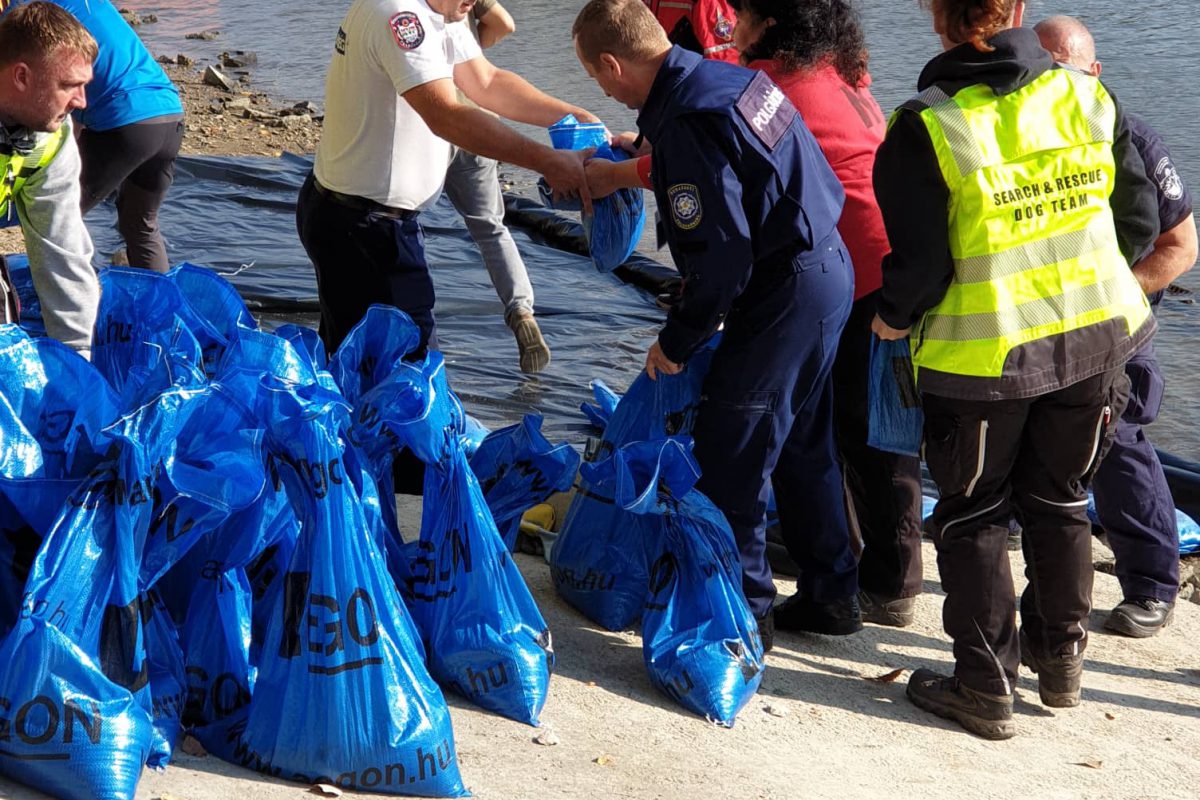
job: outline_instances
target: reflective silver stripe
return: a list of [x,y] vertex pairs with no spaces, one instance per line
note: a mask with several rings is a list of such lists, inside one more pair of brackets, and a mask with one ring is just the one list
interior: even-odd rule
[[1001,252],[958,259],[954,260],[956,281],[961,284],[982,283],[1084,255],[1117,245],[1115,229],[1108,215],[1100,215],[1086,228],[1020,244]]
[[1081,109],[1088,122],[1091,134],[1095,142],[1113,142],[1115,137],[1115,115],[1110,113],[1109,109],[1097,94],[1096,78],[1067,69],[1066,73],[1074,84]]
[[977,140],[972,133],[961,108],[939,87],[934,85],[919,94],[901,106],[919,113],[930,109],[942,128],[947,142],[953,154],[960,173],[964,176],[984,167],[986,162]]
[[1052,501],[1035,494],[1029,492],[1029,496],[1042,503],[1052,506],[1062,508],[1074,508],[1081,507],[1086,508],[1089,501],[1085,499],[1081,501],[1063,502]]
[[1098,454],[1106,421],[1110,419],[1111,411],[1111,407],[1106,405],[1102,410],[1096,426],[1092,449],[1088,461],[1081,474],[1086,475],[1094,463]]
[[1119,276],[1053,296],[1039,298],[1017,306],[1007,306],[996,311],[961,315],[931,314],[926,317],[924,338],[951,341],[991,340],[1041,326],[1061,322],[1087,312],[1106,308],[1119,290]]
[[1004,687],[1006,694],[1012,694],[1012,688],[1002,664],[996,655],[993,649],[987,641],[977,621],[973,620],[978,633],[993,662],[997,669]]
[[692,10],[694,3],[690,2],[672,2],[668,0],[663,0],[665,1],[658,4],[658,8],[670,8],[688,10]]
[[983,473],[985,462],[987,433],[989,424],[987,419],[982,419],[980,423],[979,433],[978,452],[976,471],[968,485],[965,492],[965,497],[971,497],[979,479]]
[[718,45],[706,48],[703,49],[703,55],[709,55],[735,47],[733,43],[726,43],[724,44]]
[[947,100],[931,107],[931,111],[941,126],[947,142],[955,159],[961,176],[965,176],[982,169],[986,164],[986,160],[977,140],[973,134],[962,110],[953,100]]
[[911,110],[919,113],[936,104],[950,100],[949,96],[938,85],[933,85],[920,93],[903,104],[900,108]]
[[947,530],[954,526],[970,520],[984,515],[996,509],[1006,501],[1003,497],[990,506],[986,508],[963,517],[951,521],[944,525],[939,532],[939,537],[944,537]]

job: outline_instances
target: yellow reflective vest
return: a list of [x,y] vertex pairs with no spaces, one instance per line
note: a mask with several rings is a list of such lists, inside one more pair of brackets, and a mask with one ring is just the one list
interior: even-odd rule
[[1052,69],[1012,93],[998,96],[985,84],[967,87],[951,97],[934,85],[900,108],[918,113],[930,137],[950,198],[948,210],[949,245],[955,275],[943,299],[925,314],[912,333],[912,353],[919,386],[942,395],[936,386],[974,386],[970,392],[948,391],[944,394],[978,397],[984,384],[996,384],[995,398],[1035,396],[1113,366],[1040,362],[1070,359],[1081,350],[1070,347],[1024,348],[1032,343],[1078,332],[1100,323],[1117,350],[1130,351],[1132,338],[1151,318],[1150,307],[1119,248],[1109,199],[1115,183],[1116,165],[1112,149],[1117,121],[1117,107],[1099,80],[1065,69]]
[[48,165],[57,155],[70,132],[69,125],[62,125],[53,133],[46,136],[39,136],[33,150],[26,155],[14,151],[10,154],[0,153],[0,217],[10,220],[15,212],[13,199],[19,194],[26,181],[38,170]]

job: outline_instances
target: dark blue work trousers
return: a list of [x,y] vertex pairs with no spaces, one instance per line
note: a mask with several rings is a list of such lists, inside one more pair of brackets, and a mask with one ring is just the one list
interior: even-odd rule
[[374,303],[388,304],[405,311],[421,329],[421,345],[412,357],[421,357],[427,347],[436,348],[434,312],[434,287],[425,256],[423,234],[414,211],[410,218],[402,219],[382,213],[349,206],[318,190],[311,173],[301,188],[297,206],[297,229],[302,243],[315,268],[321,314],[320,335],[330,356]]
[[833,389],[831,372],[840,335],[851,308],[853,279],[848,256],[835,233],[831,243],[817,252],[808,252],[777,268],[755,265],[755,274],[727,317],[723,339],[713,355],[694,429],[695,454],[703,472],[697,487],[723,511],[733,530],[739,549],[746,597],[756,618],[768,614],[777,593],[766,556],[765,517],[769,488],[773,487],[787,550],[800,568],[797,592],[817,602],[828,602],[857,593],[857,565],[849,543],[842,482],[833,433]]
[[1124,367],[1130,380],[1130,399],[1117,427],[1112,446],[1093,479],[1093,489],[1099,522],[1105,530],[1116,560],[1116,572],[1125,598],[1145,597],[1167,602],[1175,601],[1179,585],[1179,538],[1172,496],[1157,455],[1142,428],[1157,419],[1163,397],[1164,383],[1152,343],[1139,350]]

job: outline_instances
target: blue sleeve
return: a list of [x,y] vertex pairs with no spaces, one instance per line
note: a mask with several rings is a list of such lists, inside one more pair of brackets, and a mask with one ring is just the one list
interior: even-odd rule
[[732,131],[720,143],[700,123],[682,120],[672,129],[672,139],[654,151],[655,184],[665,187],[658,199],[675,261],[684,279],[681,301],[672,309],[658,339],[665,356],[675,363],[682,363],[714,333],[749,280],[754,259],[750,229],[742,203],[742,184],[726,153],[737,140]]
[[1192,214],[1192,197],[1189,189],[1180,176],[1167,146],[1159,134],[1143,120],[1133,115],[1127,115],[1133,143],[1141,156],[1147,176],[1154,185],[1157,193],[1158,211],[1161,233],[1170,230]]

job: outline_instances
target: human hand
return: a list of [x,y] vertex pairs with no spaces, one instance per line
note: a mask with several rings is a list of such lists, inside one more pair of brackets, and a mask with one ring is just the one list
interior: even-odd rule
[[605,197],[622,188],[640,188],[640,183],[636,160],[628,160],[621,162],[613,162],[603,158],[592,158],[585,163],[588,185],[593,200]]
[[650,143],[643,139],[640,146],[634,146],[639,134],[635,132],[628,131],[612,136],[610,140],[610,145],[614,150],[621,149],[633,156],[640,156],[649,154],[651,150]]
[[889,341],[899,340],[909,335],[911,328],[897,329],[890,326],[882,320],[880,316],[876,314],[871,324],[871,331],[882,340]]
[[549,150],[543,166],[540,170],[556,199],[579,197],[584,214],[592,214],[592,199],[584,166],[585,161],[595,152],[594,147],[583,150]]
[[663,352],[657,339],[646,355],[645,369],[651,380],[657,380],[658,374],[675,375],[682,371],[683,365],[670,361]]
[[583,109],[579,109],[573,113],[577,120],[582,123],[598,123],[602,121],[590,112]]

